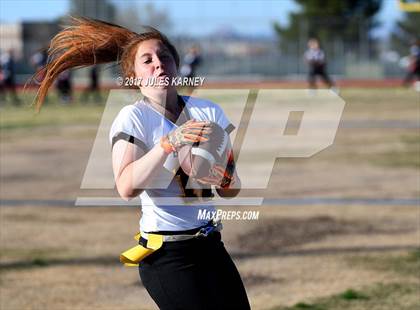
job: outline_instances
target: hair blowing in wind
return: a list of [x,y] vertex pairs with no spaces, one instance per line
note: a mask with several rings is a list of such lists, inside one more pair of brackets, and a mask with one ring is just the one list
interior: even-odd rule
[[116,61],[120,59],[124,50],[123,47],[137,34],[127,29],[113,24],[91,19],[72,17],[72,25],[59,32],[51,41],[48,52],[49,60],[45,67],[41,69],[45,74],[40,86],[35,100],[36,108],[39,111],[49,89],[60,73],[68,69],[77,68]]
[[151,39],[156,39],[160,40],[167,46],[175,60],[177,66],[179,66],[179,56],[175,48],[169,41],[166,36],[153,27],[144,27],[147,31],[139,34],[118,25],[98,20],[81,17],[72,17],[71,20],[72,25],[64,29],[55,36],[51,41],[48,51],[48,63],[37,74],[41,72],[44,77],[41,83],[35,99],[36,110],[39,111],[44,101],[49,89],[59,75],[65,70],[118,61],[121,66],[124,76],[134,76],[134,61],[136,49],[139,43]]

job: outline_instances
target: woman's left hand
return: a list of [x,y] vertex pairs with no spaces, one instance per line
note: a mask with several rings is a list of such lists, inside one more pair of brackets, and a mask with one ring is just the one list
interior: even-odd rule
[[231,176],[226,173],[224,168],[220,165],[216,164],[211,168],[211,172],[210,176],[198,179],[196,179],[196,181],[202,184],[211,185],[215,185],[216,187],[223,188],[228,188],[232,187],[235,183],[235,179],[234,175]]

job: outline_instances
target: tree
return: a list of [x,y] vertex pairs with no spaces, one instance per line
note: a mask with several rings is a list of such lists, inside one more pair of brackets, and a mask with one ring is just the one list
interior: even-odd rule
[[371,40],[369,32],[380,24],[374,18],[381,6],[383,0],[295,0],[296,3],[300,5],[301,9],[299,12],[291,13],[288,26],[283,27],[277,23],[274,24],[274,28],[281,42],[281,47],[299,40],[305,41],[310,37],[316,37],[323,42],[333,42],[336,40],[343,40],[346,42],[351,43],[363,40]]
[[135,3],[130,3],[130,5],[118,9],[117,14],[117,23],[129,29],[137,32],[141,32],[141,26],[150,26],[154,27],[158,29],[164,33],[167,33],[170,29],[171,23],[170,18],[166,11],[162,10],[158,10],[152,3],[148,3],[140,6]]
[[412,41],[420,39],[420,35],[418,29],[420,29],[420,12],[406,12],[402,20],[398,21],[392,33],[391,38],[391,47],[402,55],[408,54],[408,48]]
[[141,24],[139,13],[140,9],[136,3],[133,3],[129,5],[131,6],[119,7],[117,8],[116,23],[133,31],[139,31],[139,27],[141,27],[142,22]]

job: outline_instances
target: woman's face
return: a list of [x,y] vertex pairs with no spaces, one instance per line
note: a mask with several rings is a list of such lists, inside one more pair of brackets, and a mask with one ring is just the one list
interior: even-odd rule
[[313,49],[317,49],[319,48],[319,44],[317,40],[311,39],[310,41],[309,39],[308,46],[309,48]]
[[[161,92],[171,87],[171,82],[172,78],[177,76],[177,70],[175,61],[169,50],[160,40],[154,39],[150,39],[139,44],[137,50],[135,58],[134,67],[135,74],[140,83],[140,89],[147,97],[147,93],[154,92],[152,93]],[[165,81],[169,81],[169,85],[166,85]],[[148,85],[146,85],[146,81],[149,81]]]

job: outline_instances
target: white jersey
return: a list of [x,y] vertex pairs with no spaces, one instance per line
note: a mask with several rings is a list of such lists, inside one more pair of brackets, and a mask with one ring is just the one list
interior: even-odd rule
[[[182,199],[184,192],[181,184],[173,177],[179,167],[179,161],[172,152],[164,163],[164,168],[154,179],[153,184],[159,184],[159,180],[173,179],[167,188],[147,188],[140,195],[142,206],[142,216],[140,220],[140,230],[144,232],[189,230],[206,224],[208,221],[204,219],[198,219],[199,210],[213,211],[215,210],[210,201],[206,206],[182,205]],[[147,152],[156,144],[160,142],[160,138],[178,127],[142,99],[133,104],[123,107],[112,124],[109,136],[110,143],[113,145],[118,139],[122,138],[137,145]],[[206,120],[214,122],[229,132],[234,128],[218,105],[210,101],[192,97],[183,96],[185,107],[191,118],[198,120]],[[171,205],[164,201],[164,197],[178,197],[181,203],[177,205]]]
[[304,56],[307,61],[312,64],[324,64],[325,62],[325,53],[320,49],[313,49],[309,48],[305,53]]

